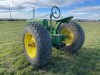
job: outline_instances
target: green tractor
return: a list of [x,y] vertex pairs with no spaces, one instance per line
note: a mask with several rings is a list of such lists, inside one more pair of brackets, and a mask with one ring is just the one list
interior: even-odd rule
[[65,18],[58,20],[57,19],[55,25],[52,23],[55,21],[51,19],[54,18],[58,19],[60,17],[61,13],[58,7],[55,6],[51,9],[50,20],[45,19],[41,20],[28,20],[26,24],[27,24],[25,28],[24,27],[23,35],[23,39],[22,37],[23,43],[23,45],[24,51],[29,63],[33,64],[36,67],[41,67],[45,65],[50,60],[52,52],[52,46],[58,49],[58,48],[65,51],[74,52],[80,49],[82,46],[84,42],[85,37],[84,32],[80,25],[75,22],[73,22],[71,21],[73,17],[72,16],[70,17]]

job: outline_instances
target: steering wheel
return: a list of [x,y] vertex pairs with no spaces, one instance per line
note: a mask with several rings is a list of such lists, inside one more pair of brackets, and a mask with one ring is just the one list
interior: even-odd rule
[[61,14],[60,10],[57,6],[53,6],[55,7],[52,7],[51,12],[52,16],[57,19],[59,18]]

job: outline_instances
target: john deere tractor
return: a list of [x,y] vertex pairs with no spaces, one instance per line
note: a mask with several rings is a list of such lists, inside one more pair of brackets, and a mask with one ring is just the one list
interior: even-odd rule
[[[58,20],[56,19],[60,18],[61,14],[61,13],[58,7],[54,6],[51,10],[50,16],[50,20],[45,19],[39,20],[27,20],[26,24],[27,24],[25,28],[24,27],[23,35],[23,39],[22,37],[23,42],[23,46],[25,54],[27,58],[28,62],[36,66],[37,67],[41,67],[45,65],[50,60],[52,52],[52,46],[58,49],[58,48],[66,52],[66,51],[70,52],[74,52],[80,49],[82,46],[83,45],[85,36],[84,37],[84,32],[80,25],[75,22],[73,22],[71,21],[73,17],[72,16],[68,17]],[[54,17],[56,20],[55,26],[54,23]]]

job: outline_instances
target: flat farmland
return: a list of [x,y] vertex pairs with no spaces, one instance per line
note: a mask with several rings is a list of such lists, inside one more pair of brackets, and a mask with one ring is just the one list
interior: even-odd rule
[[100,22],[79,22],[79,23],[82,27],[85,33],[85,40],[84,44],[81,49],[74,53],[73,54],[68,52],[65,53],[65,52],[58,49],[58,51],[56,48],[52,47],[52,56],[48,64],[43,67],[39,69],[35,70],[33,65],[29,64],[24,54],[22,46],[22,33],[25,26],[25,21],[0,21],[0,75],[100,75]]

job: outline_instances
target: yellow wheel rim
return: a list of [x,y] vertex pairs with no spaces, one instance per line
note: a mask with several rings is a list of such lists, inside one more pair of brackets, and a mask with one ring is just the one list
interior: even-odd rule
[[74,39],[74,35],[72,31],[66,28],[65,28],[61,30],[61,33],[65,35],[67,38],[63,41],[61,42],[63,42],[67,45],[65,46],[68,46],[72,44]]
[[26,50],[27,53],[30,58],[34,58],[36,55],[36,45],[35,40],[32,34],[30,33],[26,33],[25,35],[24,42]]

